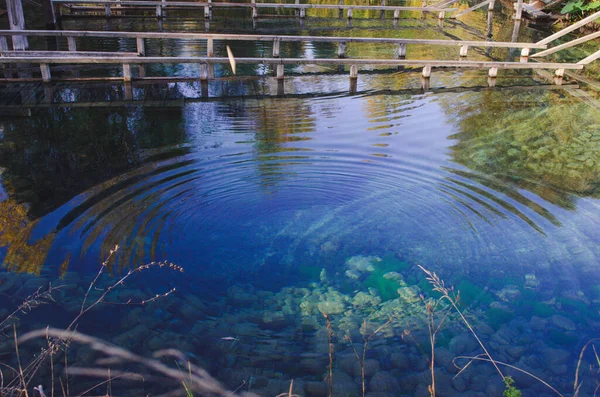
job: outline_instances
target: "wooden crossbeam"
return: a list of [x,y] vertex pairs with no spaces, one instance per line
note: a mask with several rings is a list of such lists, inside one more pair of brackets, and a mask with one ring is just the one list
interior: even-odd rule
[[203,33],[179,33],[157,32],[126,32],[104,31],[67,31],[45,30],[24,30],[20,31],[10,30],[0,30],[0,37],[21,34],[29,36],[64,37],[98,37],[148,39],[162,39],[217,40],[262,41],[298,42],[365,43],[413,44],[422,45],[457,46],[511,48],[530,48],[543,49],[547,48],[547,44],[514,42],[502,42],[467,40],[410,39],[400,38],[345,37],[327,36],[257,35],[229,34]]
[[555,53],[564,49],[572,47],[600,37],[600,32],[596,32],[585,36],[568,42],[535,54],[531,57],[540,57],[549,55]]
[[547,44],[575,30],[589,23],[593,22],[599,18],[600,18],[600,11],[599,11],[566,28],[565,28],[554,34],[544,39],[539,41],[538,44]]

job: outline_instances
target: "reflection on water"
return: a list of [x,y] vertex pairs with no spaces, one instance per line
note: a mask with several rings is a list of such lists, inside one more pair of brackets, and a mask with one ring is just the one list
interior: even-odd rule
[[[435,295],[416,263],[432,269],[461,291],[461,306],[497,359],[531,372],[569,392],[579,350],[586,340],[597,335],[600,298],[598,270],[600,113],[571,94],[572,88],[547,87],[542,78],[522,71],[505,76],[512,87],[488,89],[485,72],[446,70],[433,73],[431,90],[421,90],[419,73],[402,70],[360,74],[356,95],[349,95],[347,76],[316,73],[286,78],[286,96],[277,97],[274,81],[264,78],[210,81],[207,96],[198,82],[134,85],[130,101],[120,85],[14,86],[3,92],[4,110],[30,108],[30,117],[5,116],[1,121],[0,162],[3,192],[0,204],[0,257],[10,273],[0,273],[0,308],[9,307],[44,283],[61,280],[67,285],[50,318],[35,317],[21,326],[59,325],[78,311],[77,303],[99,263],[115,245],[121,246],[109,270],[115,274],[138,263],[165,258],[185,267],[185,277],[147,274],[145,279],[130,282],[114,299],[127,300],[177,287],[177,293],[163,301],[130,310],[100,310],[81,322],[82,329],[144,354],[176,345],[230,386],[271,396],[287,391],[292,378],[300,395],[325,396],[329,346],[322,313],[330,315],[335,335],[334,381],[337,395],[360,395],[361,370],[344,334],[356,342],[392,317],[394,321],[371,342],[366,364],[367,391],[382,395],[428,395],[426,311],[420,296]],[[502,383],[486,365],[475,365],[456,379],[452,357],[481,353],[457,320],[452,316],[438,338],[439,395],[502,395]],[[510,370],[525,395],[547,396],[548,389]],[[585,385],[580,395],[593,395],[595,363],[586,360]],[[282,51],[311,52],[316,56],[336,50],[302,43]],[[72,361],[84,366],[93,362],[94,355],[82,348],[74,350]],[[441,34],[476,35],[462,26],[449,22]],[[237,51],[269,51],[257,44]],[[354,48],[378,54],[389,48]],[[475,57],[508,55],[481,51]],[[362,35],[367,21],[353,26]],[[166,43],[160,51],[176,51]],[[428,21],[410,22],[420,28]],[[203,51],[190,45],[184,51]]]

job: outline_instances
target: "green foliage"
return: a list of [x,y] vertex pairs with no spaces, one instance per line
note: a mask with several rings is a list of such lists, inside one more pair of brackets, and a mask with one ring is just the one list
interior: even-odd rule
[[522,396],[521,391],[518,390],[514,385],[514,381],[511,376],[507,376],[503,378],[506,388],[503,393],[503,397],[520,397]]
[[600,1],[571,0],[567,2],[565,6],[561,10],[562,15],[567,13],[572,14],[576,16],[582,16],[590,12],[594,12],[600,9]]

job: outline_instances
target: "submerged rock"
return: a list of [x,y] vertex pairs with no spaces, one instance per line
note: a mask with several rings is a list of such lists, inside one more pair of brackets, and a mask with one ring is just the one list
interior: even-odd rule
[[380,262],[381,258],[374,256],[354,256],[346,261],[346,265],[348,269],[345,274],[349,277],[354,279],[358,279],[363,273],[367,273],[375,271],[374,263]]
[[571,320],[563,316],[554,314],[550,319],[553,325],[558,328],[563,330],[572,331],[576,330],[577,328],[576,324]]

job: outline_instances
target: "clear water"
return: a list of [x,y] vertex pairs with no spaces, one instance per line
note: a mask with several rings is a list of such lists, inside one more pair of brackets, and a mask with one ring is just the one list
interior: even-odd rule
[[[209,99],[202,96],[200,84],[188,82],[134,86],[133,102],[125,101],[122,85],[56,84],[50,94],[39,85],[9,86],[1,96],[6,109],[32,109],[30,117],[5,116],[0,123],[1,208],[2,314],[47,282],[66,284],[53,305],[37,308],[34,315],[22,316],[22,332],[47,325],[66,327],[77,312],[84,292],[112,247],[119,246],[98,286],[107,286],[128,269],[153,260],[169,260],[184,268],[184,273],[162,269],[140,273],[108,299],[113,302],[135,301],[177,289],[171,296],[141,307],[105,305],[83,317],[77,328],[145,355],[162,348],[179,348],[230,388],[272,396],[288,391],[291,378],[297,395],[327,396],[328,338],[323,312],[331,316],[334,351],[334,395],[361,395],[360,367],[346,335],[362,350],[362,339],[392,317],[392,321],[370,340],[366,355],[366,387],[370,395],[427,395],[429,342],[424,298],[436,297],[417,264],[430,269],[462,293],[460,305],[495,359],[538,375],[566,395],[571,393],[578,355],[585,342],[598,335],[600,207],[599,196],[600,115],[592,93],[574,87],[558,89],[531,72],[505,72],[492,90],[483,71],[435,71],[429,91],[423,91],[418,71],[407,70],[360,74],[356,95],[348,95],[348,76],[298,67],[285,84],[286,96],[276,97],[276,83],[267,77],[269,69],[245,69],[243,80],[217,80],[209,83]],[[490,364],[476,363],[456,378],[451,358],[483,352],[456,315],[451,315],[438,333],[436,360],[437,395],[502,395],[503,383]],[[399,29],[392,21],[356,20],[349,29],[345,21],[309,18],[302,33],[348,34],[411,37],[426,32],[433,37],[486,37],[485,14],[473,14],[474,29],[452,22],[439,29],[435,20],[403,20]],[[90,29],[155,29],[155,20],[85,21]],[[596,364],[592,351],[586,352],[580,395],[594,395]],[[517,372],[507,369],[525,395],[552,395],[552,390]],[[120,384],[123,396],[182,386],[149,382]],[[78,366],[95,365],[89,349],[75,345],[68,352]],[[281,50],[325,56],[335,53],[335,48],[305,45]],[[248,20],[232,28],[230,19],[214,19],[210,31],[247,31]],[[414,48],[413,57],[455,56],[456,49],[442,47],[430,52]],[[164,30],[197,29],[198,22],[175,18]],[[508,40],[504,17],[500,16],[491,30],[496,40]],[[201,54],[204,49],[167,45],[148,52],[188,51]],[[273,20],[260,27],[266,31],[299,32]],[[387,53],[391,48],[349,47],[349,53]],[[514,53],[474,51],[473,58],[511,57]],[[271,50],[258,44],[235,49],[250,54]],[[184,65],[154,72],[159,74],[187,72]],[[64,29],[81,28],[82,21],[67,21]],[[526,29],[521,40],[534,40],[537,33]],[[90,48],[113,48],[117,43],[106,41]],[[5,360],[12,362],[9,344],[4,344]],[[24,346],[23,357],[37,348]],[[36,384],[49,381],[42,372]]]

